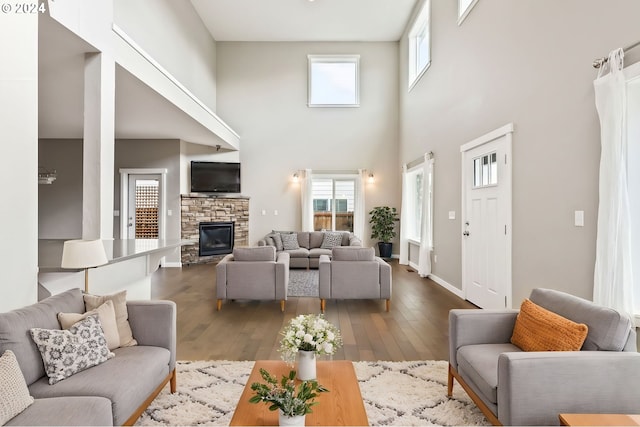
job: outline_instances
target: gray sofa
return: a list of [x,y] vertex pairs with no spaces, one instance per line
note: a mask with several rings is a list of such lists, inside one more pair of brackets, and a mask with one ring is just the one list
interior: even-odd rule
[[375,256],[374,248],[346,247],[337,247],[332,249],[332,258],[326,255],[321,255],[319,262],[319,296],[321,300],[321,312],[325,311],[326,299],[386,299],[386,311],[389,311],[392,289],[391,266],[380,258]]
[[[362,241],[352,233],[347,231],[341,232],[316,231],[310,232],[278,231],[274,231],[258,241],[258,246],[274,246],[278,253],[283,252],[290,254],[290,268],[302,268],[306,269],[311,268],[317,269],[319,265],[319,259],[322,254],[331,257],[331,251],[332,247],[322,247],[327,233],[340,233],[343,235],[339,246],[351,246],[362,247]],[[299,248],[293,249],[286,249],[278,240],[276,234],[296,234]]]
[[275,248],[270,246],[257,247],[234,248],[233,253],[225,256],[216,266],[217,311],[221,310],[222,300],[235,299],[264,300],[279,300],[281,309],[284,313],[289,279],[289,254],[283,252],[276,254]]
[[630,317],[613,310],[565,293],[548,289],[534,289],[529,298],[532,302],[567,319],[588,325],[588,332],[581,351],[523,351],[510,342],[517,316],[518,310],[451,310],[449,318],[449,355],[450,359],[448,392],[451,396],[454,377],[494,425],[558,425],[560,413],[640,413],[640,356],[636,348],[636,332]]
[[15,354],[31,394],[36,400],[27,409],[10,420],[7,425],[133,425],[149,404],[169,381],[171,385],[171,391],[175,393],[176,306],[172,301],[127,301],[130,326],[139,345],[114,349],[115,356],[103,363],[75,374],[53,385],[49,385],[40,353],[30,336],[29,330],[33,328],[60,329],[57,317],[58,312],[73,313],[84,313],[86,309],[80,289],[71,289],[24,308],[0,314],[0,354],[9,349]]

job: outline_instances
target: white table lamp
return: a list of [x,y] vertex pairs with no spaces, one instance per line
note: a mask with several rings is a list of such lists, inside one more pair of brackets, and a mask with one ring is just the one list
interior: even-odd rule
[[102,240],[69,240],[64,242],[62,257],[61,267],[71,269],[85,269],[85,292],[88,292],[88,269],[107,264],[108,261]]

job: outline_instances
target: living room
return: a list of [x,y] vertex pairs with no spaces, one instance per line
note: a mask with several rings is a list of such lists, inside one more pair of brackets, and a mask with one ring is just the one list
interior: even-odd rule
[[[2,125],[8,140],[1,147],[5,201],[0,213],[2,234],[10,244],[1,252],[5,281],[0,287],[0,312],[37,302],[39,238],[74,239],[90,235],[105,239],[120,238],[119,195],[119,168],[167,168],[168,198],[167,237],[180,238],[180,195],[189,192],[188,164],[191,159],[242,163],[242,195],[250,198],[248,243],[252,245],[272,230],[301,229],[300,185],[292,181],[293,173],[307,169],[333,172],[365,170],[374,173],[375,181],[365,185],[365,212],[380,204],[402,208],[402,166],[429,152],[434,152],[433,248],[430,277],[446,289],[464,299],[463,271],[461,147],[492,131],[513,123],[512,267],[509,307],[517,308],[533,289],[543,286],[592,300],[597,225],[600,130],[592,86],[598,72],[590,64],[617,47],[629,46],[638,40],[636,16],[640,16],[640,4],[632,0],[598,1],[517,1],[479,0],[459,26],[457,1],[431,1],[431,63],[423,76],[408,90],[408,34],[412,19],[425,1],[410,1],[405,24],[391,41],[302,41],[215,40],[198,14],[198,1],[106,1],[114,16],[107,26],[110,36],[113,22],[240,137],[216,150],[216,138],[208,138],[205,144],[192,143],[187,135],[155,136],[163,116],[155,109],[143,121],[150,135],[121,132],[124,111],[115,107],[116,137],[109,155],[109,132],[101,131],[103,161],[89,186],[97,196],[98,226],[85,224],[87,198],[80,185],[90,164],[83,162],[82,128],[52,127],[38,118],[51,116],[42,106],[56,104],[38,97],[38,83],[46,89],[56,84],[57,74],[39,75],[37,62],[45,53],[38,48],[38,16],[1,26],[3,63],[14,64],[0,71],[3,80]],[[307,56],[311,54],[360,54],[360,107],[335,109],[307,107]],[[69,88],[58,88],[60,110],[66,110],[67,97],[73,99],[74,120],[82,121],[82,79]],[[89,53],[97,50],[88,23],[67,29]],[[58,183],[37,186],[36,171],[40,165],[58,171]],[[116,69],[116,105],[126,97],[127,70]],[[367,224],[361,237],[365,246],[374,246]],[[634,64],[640,53],[630,50],[624,64]],[[174,253],[167,258],[168,266],[180,264],[180,256]],[[583,212],[585,225],[576,227],[575,212]],[[304,7],[322,7],[322,1],[304,2]],[[399,256],[400,239],[394,240],[394,256]],[[154,104],[135,104],[139,111]],[[109,111],[101,116],[108,128]],[[48,35],[40,32],[41,45]],[[79,9],[79,2],[67,2]]]

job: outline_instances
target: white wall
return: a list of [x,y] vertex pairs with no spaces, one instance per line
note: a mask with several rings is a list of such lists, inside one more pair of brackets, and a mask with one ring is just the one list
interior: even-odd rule
[[199,161],[226,162],[240,162],[240,155],[238,151],[218,151],[213,147],[190,143],[185,141],[181,141],[180,146],[180,194],[186,194],[190,193],[190,162],[194,160]]
[[[400,162],[407,162],[430,150],[435,153],[434,204],[434,246],[439,262],[432,265],[434,274],[461,289],[461,235],[460,145],[512,121],[515,125],[513,141],[513,302],[516,307],[536,287],[551,287],[588,298],[592,297],[598,195],[599,127],[595,108],[592,82],[597,75],[590,63],[611,50],[637,41],[640,2],[629,0],[600,1],[566,0],[480,0],[461,26],[457,26],[456,2],[432,1],[432,65],[409,94],[406,75],[407,43],[403,37],[400,48],[401,128]],[[574,210],[585,210],[585,227],[574,227]],[[456,220],[447,220],[447,211],[457,211]]]
[[[273,229],[301,229],[299,184],[294,184],[290,178],[296,170],[308,168],[319,170],[354,170],[360,168],[371,170],[375,175],[375,184],[366,184],[366,210],[378,205],[400,206],[400,174],[398,164],[398,96],[397,43],[249,43],[217,42],[217,69],[218,113],[241,135],[242,193],[250,198],[250,243],[254,243]],[[357,108],[307,108],[307,58],[307,54],[360,54],[360,94],[361,106]],[[365,244],[369,244],[370,229],[367,216]],[[263,208],[267,214],[261,215]]]
[[0,283],[0,313],[36,302],[37,298],[37,270],[38,190],[37,185],[38,153],[38,15],[34,14],[2,13],[0,17],[0,65],[0,108],[0,128],[2,132],[2,142],[0,146],[0,228],[3,244],[0,250],[0,269],[2,276]]
[[189,1],[161,0],[114,0],[114,22],[128,35],[181,83],[209,107],[212,111],[216,112],[216,44]]
[[81,139],[63,140],[44,139],[39,141],[39,148],[38,152],[39,164],[49,169],[57,170],[57,178],[52,185],[38,185],[38,239],[78,239],[82,237],[82,216],[83,160],[82,156],[83,146]]

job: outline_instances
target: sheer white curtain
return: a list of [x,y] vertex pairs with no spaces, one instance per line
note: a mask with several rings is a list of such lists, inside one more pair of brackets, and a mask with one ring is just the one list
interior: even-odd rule
[[418,273],[421,277],[427,277],[431,272],[431,253],[433,249],[432,244],[432,192],[433,172],[434,160],[430,152],[425,155],[425,160],[423,164],[422,207],[422,215],[419,258]]
[[366,170],[362,169],[358,169],[358,174],[355,180],[354,213],[353,231],[354,235],[363,240],[364,240],[365,219],[365,186],[366,178],[365,180]]
[[314,231],[314,226],[313,197],[312,190],[312,169],[305,169],[302,173],[300,185],[301,203],[302,231]]
[[594,83],[596,106],[600,120],[601,134],[601,152],[599,186],[599,197],[594,284],[594,302],[633,314],[634,305],[633,298],[633,281],[631,265],[630,216],[629,198],[627,180],[627,167],[628,161],[626,131],[626,88],[623,70],[623,49],[617,49],[610,53],[607,65],[608,74],[604,74],[604,65]]
[[400,240],[399,263],[405,265],[409,264],[409,244],[408,233],[410,217],[409,214],[409,197],[410,197],[408,185],[407,169],[407,165],[405,164],[402,169],[402,195],[401,204],[400,227]]

